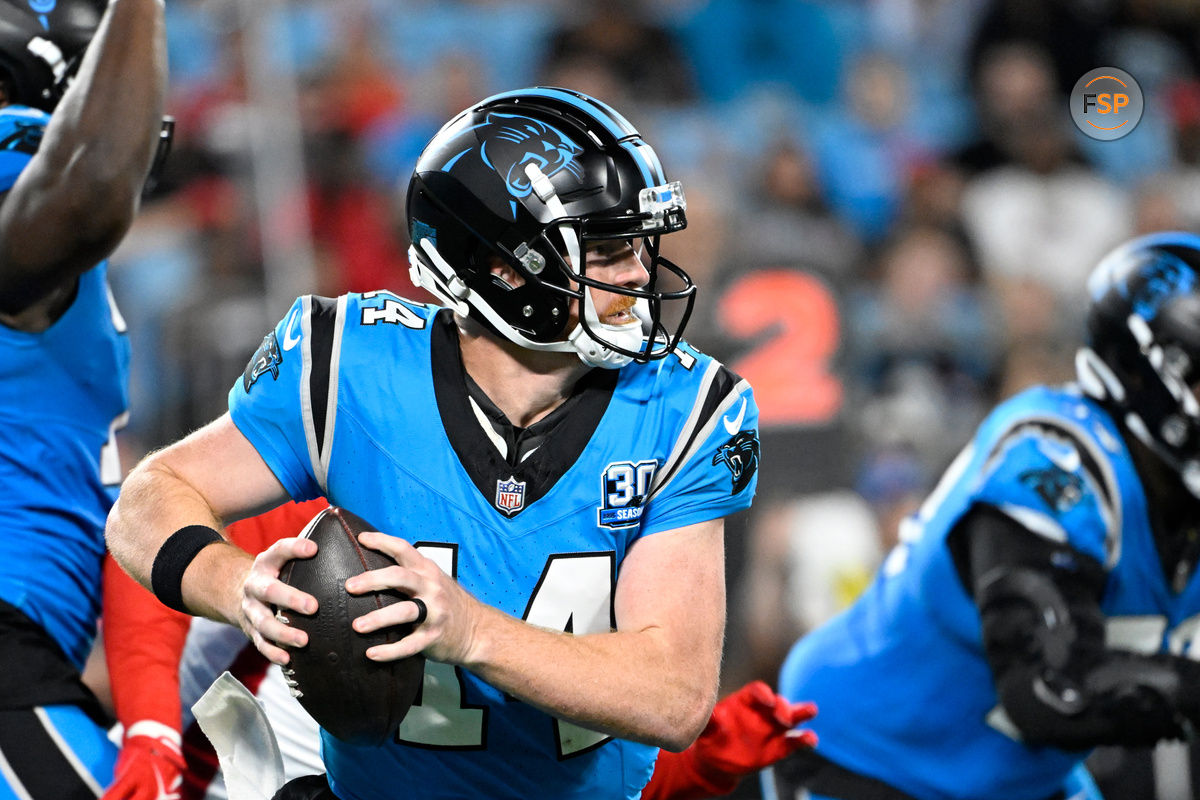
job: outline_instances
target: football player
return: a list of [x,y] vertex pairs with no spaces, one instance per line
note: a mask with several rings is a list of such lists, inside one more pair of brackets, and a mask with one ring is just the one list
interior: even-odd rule
[[903,523],[897,545],[862,598],[847,612],[796,643],[782,668],[781,692],[816,700],[823,712],[814,726],[822,741],[814,753],[792,755],[772,769],[776,797],[791,799],[803,788],[813,797],[1018,800],[1085,796],[1093,787],[1062,788],[1067,778],[1087,780],[1079,766],[1091,748],[1102,744],[1141,745],[1189,736],[1200,717],[1200,670],[1195,636],[1200,624],[1200,423],[1200,236],[1162,232],[1133,240],[1104,257],[1090,278],[1086,345],[1077,353],[1077,384],[1034,387],[1003,403],[988,417],[918,512]]
[[384,291],[335,298],[302,297],[270,333],[230,393],[230,413],[149,458],[133,472],[109,520],[109,545],[120,564],[169,606],[239,624],[266,657],[281,665],[306,636],[274,617],[271,604],[305,614],[317,600],[277,580],[283,562],[315,553],[311,540],[283,539],[255,559],[224,541],[221,524],[287,501],[323,496],[382,527],[360,539],[399,563],[348,580],[351,593],[397,588],[415,599],[359,617],[356,631],[417,622],[415,633],[367,654],[384,661],[423,652],[428,660],[420,702],[409,711],[394,742],[381,747],[354,747],[322,734],[331,797],[388,798],[401,783],[408,797],[637,797],[651,775],[658,747],[683,751],[708,723],[715,699],[724,624],[723,516],[747,507],[755,491],[758,461],[757,410],[749,384],[680,340],[696,291],[687,273],[660,255],[659,240],[685,226],[684,190],[666,177],[656,153],[618,112],[588,96],[557,88],[531,88],[490,97],[451,120],[425,148],[409,185],[407,204],[413,278],[447,305],[425,307]]
[[104,522],[121,477],[113,433],[125,421],[128,348],[123,323],[107,288],[105,260],[129,228],[159,143],[166,72],[162,0],[0,0],[0,518],[5,532],[0,538],[0,797],[39,800],[93,799],[110,779],[116,748],[105,736],[109,721],[79,677],[95,635],[100,606]]

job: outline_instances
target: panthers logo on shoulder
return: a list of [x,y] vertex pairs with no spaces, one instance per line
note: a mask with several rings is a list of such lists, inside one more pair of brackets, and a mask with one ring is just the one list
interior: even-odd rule
[[263,374],[270,372],[273,378],[277,380],[282,357],[275,332],[272,330],[266,335],[245,369],[243,376],[243,386],[246,393]]
[[1046,505],[1060,514],[1068,511],[1084,497],[1083,481],[1078,475],[1055,468],[1029,469],[1019,474],[1018,478],[1022,484],[1036,493]]
[[755,431],[741,430],[719,448],[712,460],[713,466],[722,463],[732,472],[732,483],[731,494],[737,494],[746,488],[758,467],[760,444]]
[[[533,190],[525,170],[527,164],[535,164],[548,177],[565,171],[582,181],[583,171],[577,159],[584,150],[558,129],[542,121],[519,115],[493,112],[487,115],[486,121],[463,132],[472,141],[479,141],[477,153],[483,163],[502,177],[510,194],[517,198],[525,198]],[[473,144],[454,155],[442,168],[450,171],[464,157],[477,150]]]
[[44,125],[40,122],[27,122],[15,120],[13,130],[9,132],[0,139],[0,150],[12,150],[32,155],[36,153],[42,141],[44,133]]

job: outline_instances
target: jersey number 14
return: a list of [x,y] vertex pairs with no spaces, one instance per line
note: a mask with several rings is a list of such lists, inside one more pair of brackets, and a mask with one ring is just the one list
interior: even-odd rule
[[[615,578],[615,553],[609,551],[597,553],[574,553],[550,555],[523,615],[524,621],[543,628],[578,634],[609,632],[614,627],[612,601]],[[400,743],[435,749],[484,749],[487,745],[487,706],[468,704],[464,696],[464,677],[460,667],[427,660],[419,701],[408,712],[396,736]],[[553,719],[557,756],[561,759],[591,750],[607,741],[610,737],[563,720]],[[457,547],[443,544],[418,544],[416,549],[435,563],[448,575],[457,576]]]

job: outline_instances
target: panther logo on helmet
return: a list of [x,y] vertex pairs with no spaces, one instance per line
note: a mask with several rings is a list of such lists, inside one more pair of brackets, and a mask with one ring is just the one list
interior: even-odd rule
[[1165,252],[1159,252],[1152,263],[1142,272],[1131,273],[1139,278],[1137,285],[1131,287],[1128,281],[1120,287],[1121,292],[1129,301],[1133,311],[1140,316],[1148,320],[1156,317],[1164,301],[1177,294],[1192,291],[1196,282],[1196,273],[1179,259]]
[[[484,122],[463,132],[482,141],[478,151],[482,162],[502,177],[510,194],[517,198],[527,197],[533,190],[525,170],[527,164],[534,164],[549,178],[565,170],[581,182],[584,173],[577,160],[583,149],[558,129],[542,121],[518,115],[493,112],[488,114]],[[443,168],[450,171],[459,160],[474,148],[469,148],[454,155]]]
[[12,150],[32,155],[37,152],[44,135],[44,125],[40,122],[27,122],[15,121],[12,132],[0,139],[0,151]]

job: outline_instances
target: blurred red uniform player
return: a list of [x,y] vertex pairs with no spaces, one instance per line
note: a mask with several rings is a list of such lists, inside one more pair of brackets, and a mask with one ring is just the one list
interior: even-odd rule
[[[288,779],[321,770],[316,724],[287,693],[279,669],[263,658],[239,630],[169,610],[110,560],[105,566],[104,625],[106,654],[117,715],[125,728],[124,744],[116,767],[116,779],[102,800],[216,800],[226,797],[222,781],[214,781],[219,767],[215,753],[191,717],[190,706],[211,680],[227,669],[261,699],[277,733]],[[795,729],[817,713],[812,703],[790,703],[756,680],[719,701],[705,730],[683,753],[661,752],[652,779],[643,792],[643,800],[691,800],[731,793],[741,778],[817,741],[814,732]],[[299,504],[286,504],[260,516],[233,523],[226,532],[231,540],[250,553],[258,553],[280,538],[296,535],[327,503],[315,500]]]

